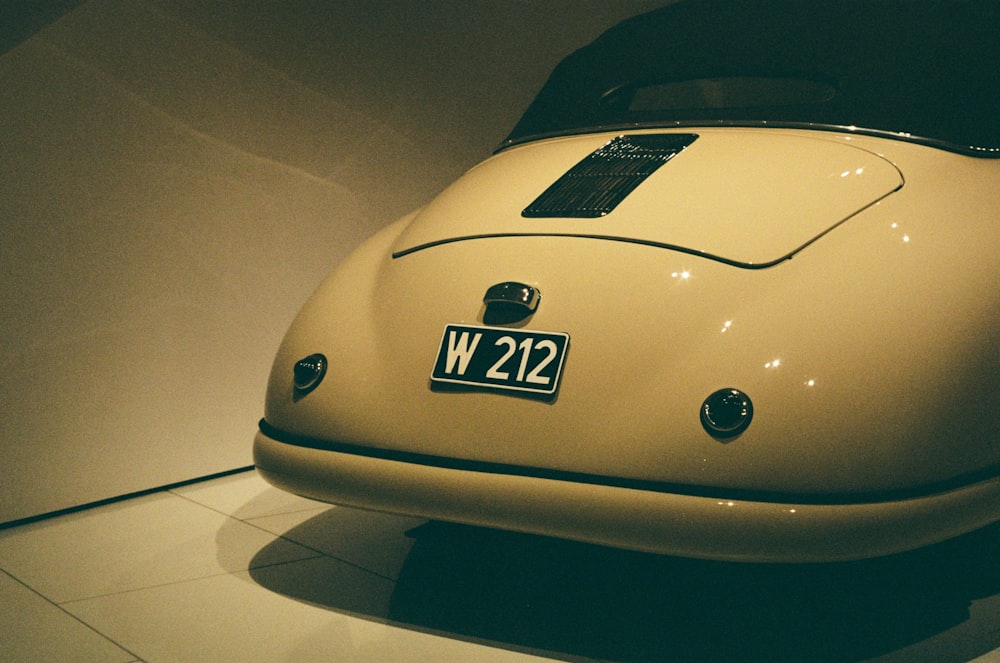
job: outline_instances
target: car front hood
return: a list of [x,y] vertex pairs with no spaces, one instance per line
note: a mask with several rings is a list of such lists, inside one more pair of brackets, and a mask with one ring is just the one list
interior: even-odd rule
[[[747,267],[767,267],[791,256],[861,210],[873,205],[902,186],[903,177],[893,164],[878,155],[852,145],[850,136],[758,129],[711,128],[682,132],[599,134],[546,140],[504,151],[471,170],[421,211],[393,244],[394,258],[442,244],[483,238],[534,235],[589,237],[661,246]],[[542,195],[575,175],[574,165],[598,161],[622,141],[651,142],[650,137],[675,137],[677,146],[644,174],[626,173],[634,186],[601,211],[590,202],[609,181],[622,176],[623,168],[614,164],[596,177],[586,171],[570,185],[569,204],[546,207]]]

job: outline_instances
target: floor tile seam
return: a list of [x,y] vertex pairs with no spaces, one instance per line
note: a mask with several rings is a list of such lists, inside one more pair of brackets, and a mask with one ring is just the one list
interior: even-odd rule
[[[174,495],[223,517],[230,520],[244,524],[272,537],[279,539],[312,552],[317,556],[324,556],[339,559],[313,547],[288,538],[283,535],[270,530],[250,521],[253,519],[243,519],[216,508],[201,503],[181,495]],[[259,567],[248,567],[246,570]],[[346,560],[337,560],[348,563]]]
[[107,634],[68,610],[59,603],[46,596],[29,584],[21,580],[4,569],[0,568],[0,572],[7,576],[33,594],[58,610],[63,614],[114,645],[127,655],[134,657],[129,663],[142,663],[142,659],[133,651]]
[[[238,522],[253,528],[260,532],[272,537],[276,540],[280,539],[295,546],[314,553],[313,557],[303,559],[309,559],[319,556],[337,558],[313,547],[290,539],[280,534],[265,528],[251,521],[251,519],[242,519],[219,509],[193,500],[183,495],[179,495],[172,493],[176,496],[213,513],[222,516],[228,521]],[[248,566],[244,571],[254,568],[262,568],[255,566]],[[271,566],[272,564],[262,565],[265,566]],[[338,560],[347,563],[346,560]]]
[[597,658],[514,643],[509,640],[493,639],[483,635],[448,630],[444,628],[421,624],[390,618],[375,618],[364,614],[344,611],[343,613],[367,621],[410,632],[477,646],[518,655],[530,656],[545,661],[564,663],[620,663],[624,660],[632,661],[632,658]]
[[228,576],[236,576],[240,574],[249,574],[253,571],[282,565],[314,560],[328,556],[319,554],[312,556],[266,564],[256,565],[250,567],[215,573],[161,583],[157,583],[89,596],[66,599],[56,602],[51,599],[45,599],[60,607],[69,606],[79,603],[151,590],[197,582]]
[[[314,553],[318,556],[327,558],[349,566],[355,569],[393,583],[397,583],[397,578],[385,575],[373,569],[365,567],[359,563],[325,551],[303,542],[287,537],[283,534],[276,533],[249,522],[243,521],[247,524],[293,545],[301,547]],[[289,560],[289,562],[293,562],[297,560]]]
[[347,559],[338,555],[327,552],[308,544],[292,539],[281,534],[276,534],[267,530],[263,530],[285,541],[307,549],[318,554],[349,566],[363,572],[391,582],[395,584],[398,579],[394,577],[386,575],[374,569],[366,567],[360,563]]
[[252,525],[251,520],[294,514],[306,511],[317,510],[329,505],[325,505],[322,503],[317,503],[317,505],[299,509],[293,509],[286,511],[278,511],[271,513],[244,517],[240,517],[234,514],[213,506],[209,505],[173,490],[167,490],[172,495],[181,498],[202,507],[232,519]]
[[201,503],[184,496],[174,494],[177,496],[225,517],[247,525],[267,534],[312,552],[319,556],[326,557],[345,564],[359,570],[385,580],[395,583],[397,579],[383,574],[373,569],[368,568],[358,563],[324,551],[305,543],[292,539],[261,526],[251,521],[258,518],[265,518],[271,516],[256,516],[250,519],[242,519],[218,509]]
[[[354,563],[320,551],[317,551],[307,546],[303,546],[318,553],[317,555],[300,559],[288,560],[254,567],[243,572],[245,572],[294,564],[301,562],[314,561],[318,559],[325,559],[348,566],[355,570],[382,580],[389,582],[395,586],[398,580],[382,574]],[[297,542],[290,541],[297,544]]]
[[304,548],[321,556],[326,557],[345,564],[359,570],[396,584],[398,578],[384,574],[373,568],[369,568],[360,563],[323,550],[307,543],[285,536],[285,533],[279,533],[253,522],[255,520],[269,518],[272,516],[257,516],[246,519],[236,519],[244,523],[261,531],[296,546]]
[[24,580],[18,577],[12,572],[2,568],[0,568],[0,572],[12,579],[12,580],[40,598],[54,606],[59,607],[58,602],[47,596],[40,590],[27,581]]
[[277,512],[261,515],[248,516],[240,519],[249,524],[254,524],[258,521],[262,521],[272,519],[302,514],[314,511],[318,512],[317,516],[329,510],[329,508],[337,508],[332,505],[322,505],[317,507],[292,511]]

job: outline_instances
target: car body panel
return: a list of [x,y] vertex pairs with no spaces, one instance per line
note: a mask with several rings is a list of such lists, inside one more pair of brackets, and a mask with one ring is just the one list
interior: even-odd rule
[[925,496],[873,503],[811,504],[769,502],[689,495],[426,464],[284,444],[259,431],[255,439],[255,454],[262,461],[261,476],[274,485],[311,498],[367,509],[551,536],[635,550],[736,562],[804,563],[842,561],[887,555],[934,543],[984,526],[995,520],[995,506],[1000,498],[1000,480],[992,479]]
[[[973,206],[961,192],[1000,164],[949,155],[952,167],[912,171],[914,179],[952,177],[952,196],[935,200],[941,216],[962,224],[967,232],[943,234],[924,218],[921,186],[906,187],[858,215],[791,260],[766,270],[743,269],[680,251],[588,237],[494,237],[446,244],[392,259],[397,236],[427,217],[417,215],[384,231],[345,265],[315,294],[295,322],[275,363],[265,419],[277,428],[310,437],[430,455],[675,484],[788,494],[849,495],[913,489],[1000,464],[997,440],[980,432],[1000,429],[996,412],[967,407],[980,389],[996,394],[996,324],[976,291],[996,274],[962,269],[995,245],[998,206]],[[445,324],[482,324],[484,292],[493,284],[510,280],[525,281],[541,290],[543,300],[524,328],[568,333],[572,339],[558,399],[548,402],[482,392],[443,393],[430,389],[429,376]],[[705,434],[697,415],[702,400],[716,389],[735,386],[750,395],[756,407],[755,424],[737,440],[723,445]],[[311,352],[324,352],[332,365],[323,384],[305,398],[295,401],[288,365]],[[985,359],[960,341],[992,329]],[[912,316],[915,292],[922,297],[921,318]]]
[[[693,133],[698,139],[649,177],[615,209],[613,216],[590,219],[542,218],[524,219],[521,211],[549,185],[616,135],[596,134],[534,143],[501,152],[473,169],[429,204],[393,243],[394,256],[469,237],[516,235],[587,235],[677,247],[748,265],[763,264],[784,258],[840,222],[898,189],[903,183],[899,172],[886,160],[843,141],[830,141],[806,132],[787,133],[735,129],[724,132],[709,129]],[[483,200],[482,191],[490,191],[489,199]]]
[[[622,92],[657,83],[667,70],[702,81],[708,74],[746,82],[744,66],[712,73],[698,57],[687,68],[672,61],[629,76],[630,59],[602,61],[648,29],[631,21],[566,60],[500,152],[474,168],[432,202],[377,233],[338,267],[301,309],[276,354],[253,458],[264,477],[281,488],[331,502],[664,553],[744,561],[824,561],[888,554],[941,540],[1000,520],[1000,194],[1000,149],[995,111],[970,100],[968,125],[930,109],[860,108],[873,125],[833,125],[889,81],[874,75],[884,63],[833,53],[826,78],[835,97],[791,107],[691,110],[640,120],[614,105]],[[557,391],[543,394],[442,381],[439,352],[460,352],[446,329],[509,328],[511,353],[519,340],[556,334],[567,342]],[[582,203],[567,213],[536,203],[582,161],[624,144],[678,146],[596,213]],[[721,434],[703,421],[710,395],[732,389],[753,406],[738,434]],[[997,46],[975,25],[962,49],[938,51],[970,65],[967,81],[997,80],[997,69],[972,57]],[[590,90],[584,62],[606,67],[599,78],[621,75],[623,88],[595,88],[597,125],[560,104]],[[907,48],[955,37],[959,14],[976,13],[982,2],[964,3]],[[942,10],[936,3],[901,3],[906,25]],[[532,294],[530,306],[490,299],[509,285]],[[607,182],[599,177],[572,184],[573,190],[604,195]],[[912,102],[937,103],[919,90],[891,90]],[[296,365],[324,369],[297,387]],[[816,9],[850,19],[857,16],[836,3]],[[719,4],[678,2],[678,15]],[[675,16],[673,4],[650,18],[649,27]],[[893,119],[931,131],[914,138]],[[884,67],[913,83],[897,61]],[[730,9],[755,13],[756,2]]]

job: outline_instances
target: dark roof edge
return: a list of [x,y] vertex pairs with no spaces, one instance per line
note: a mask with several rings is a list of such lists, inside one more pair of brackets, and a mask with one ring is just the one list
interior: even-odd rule
[[917,144],[967,156],[986,159],[1000,159],[1000,147],[992,147],[954,144],[947,141],[904,133],[858,127],[820,124],[807,122],[718,120],[692,121],[615,123],[605,125],[569,128],[565,130],[507,138],[494,150],[494,154],[524,144],[547,139],[589,134],[618,132],[730,127],[737,128],[773,128],[817,131],[868,136]]

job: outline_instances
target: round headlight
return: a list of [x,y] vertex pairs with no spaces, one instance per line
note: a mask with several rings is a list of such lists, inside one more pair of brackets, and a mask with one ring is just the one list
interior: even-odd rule
[[316,388],[323,378],[327,369],[327,361],[324,355],[320,354],[312,354],[296,362],[293,369],[293,381],[295,389],[301,396]]
[[715,392],[705,399],[701,407],[700,417],[703,426],[708,433],[718,439],[727,439],[735,437],[745,431],[750,424],[753,416],[753,406],[749,396],[737,389],[727,388]]

